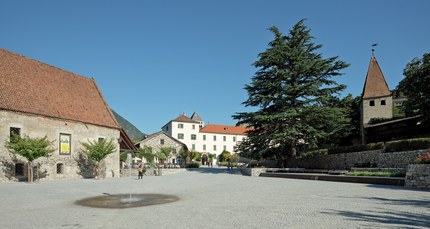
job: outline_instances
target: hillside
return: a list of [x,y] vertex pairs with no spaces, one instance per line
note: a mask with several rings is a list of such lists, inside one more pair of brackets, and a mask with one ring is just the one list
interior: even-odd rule
[[120,125],[124,130],[132,141],[135,142],[140,140],[144,138],[145,134],[143,133],[136,127],[131,123],[116,112],[113,110],[112,109],[113,114],[114,114],[116,119]]

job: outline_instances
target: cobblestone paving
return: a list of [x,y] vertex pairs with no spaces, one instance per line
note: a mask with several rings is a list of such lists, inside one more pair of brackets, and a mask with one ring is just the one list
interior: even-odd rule
[[[155,177],[146,177],[142,180],[137,180],[135,176],[103,180],[78,180],[44,181],[32,184],[22,183],[0,183],[0,228],[159,228],[316,228],[430,228],[430,191],[420,191],[393,186],[374,185],[274,178],[250,177],[222,169],[215,168],[195,170],[169,176]],[[126,209],[112,209],[92,208],[75,205],[76,200],[95,196],[122,193],[153,193],[175,195],[181,199],[173,203]]]

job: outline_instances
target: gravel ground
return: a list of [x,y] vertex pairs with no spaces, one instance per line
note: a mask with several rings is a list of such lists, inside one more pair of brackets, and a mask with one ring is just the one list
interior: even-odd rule
[[[231,172],[221,168],[207,168],[161,177],[146,177],[142,180],[137,180],[135,176],[101,180],[86,179],[82,180],[43,181],[31,184],[25,183],[0,183],[0,228],[159,228],[323,228],[430,228],[430,192],[414,190],[393,186],[375,185],[275,178],[251,177],[241,175],[235,171]],[[180,201],[166,204],[124,209],[113,209],[93,208],[75,205],[75,201],[85,198],[103,195],[103,193],[115,194],[128,193],[144,194],[149,193],[176,195]]]

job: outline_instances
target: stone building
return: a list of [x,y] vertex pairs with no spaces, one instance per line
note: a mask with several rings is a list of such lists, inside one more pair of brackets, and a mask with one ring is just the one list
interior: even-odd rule
[[369,66],[363,90],[361,103],[360,107],[361,121],[361,134],[362,142],[365,143],[365,130],[369,122],[373,118],[380,118],[389,119],[393,117],[393,101],[391,92],[386,81],[379,65],[375,57],[372,52],[372,55]]
[[10,135],[15,134],[22,136],[26,135],[30,137],[46,137],[53,142],[51,148],[56,149],[49,157],[36,159],[34,163],[39,165],[37,175],[45,179],[56,179],[94,177],[94,173],[89,162],[80,158],[81,142],[96,141],[103,139],[108,140],[112,139],[116,147],[115,153],[109,155],[101,164],[101,177],[119,177],[119,152],[120,128],[94,79],[84,77],[0,48],[0,181],[25,179],[27,175],[25,167],[27,162],[25,158],[11,154],[5,146],[5,141],[9,141]]
[[180,157],[179,152],[183,149],[187,150],[187,146],[183,143],[170,136],[166,133],[162,131],[155,133],[148,136],[143,140],[139,142],[135,143],[138,148],[143,148],[146,146],[151,147],[153,153],[159,152],[162,147],[168,147],[172,148],[172,153],[171,157],[166,159],[165,163],[180,164],[184,163],[184,159]]

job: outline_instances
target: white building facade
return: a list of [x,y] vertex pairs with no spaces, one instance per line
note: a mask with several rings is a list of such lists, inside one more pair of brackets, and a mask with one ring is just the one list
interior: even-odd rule
[[247,136],[245,127],[213,124],[205,125],[203,120],[199,117],[197,113],[195,113],[189,118],[184,114],[172,120],[162,127],[162,130],[174,138],[186,144],[190,151],[196,151],[205,154],[215,154],[217,158],[223,151],[228,151],[233,154],[237,152],[236,148],[241,142],[245,140]]

